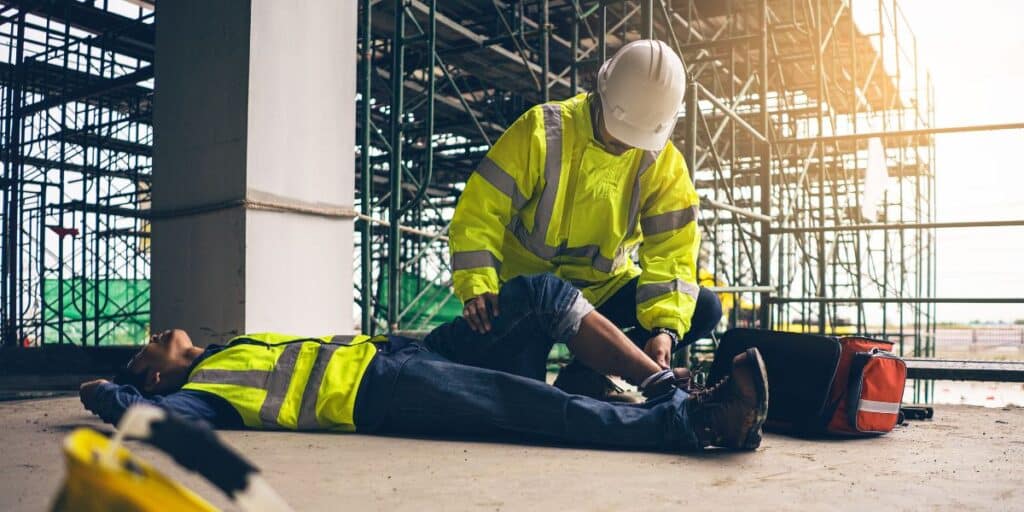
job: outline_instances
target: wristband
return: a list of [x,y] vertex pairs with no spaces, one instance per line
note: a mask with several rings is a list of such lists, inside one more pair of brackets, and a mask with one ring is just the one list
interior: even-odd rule
[[669,336],[671,340],[672,350],[674,350],[679,341],[678,334],[672,329],[659,327],[654,329],[651,331],[653,336],[656,336],[661,334],[665,334]]

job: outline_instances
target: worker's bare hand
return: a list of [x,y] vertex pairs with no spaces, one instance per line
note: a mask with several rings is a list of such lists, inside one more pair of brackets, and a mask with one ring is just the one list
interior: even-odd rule
[[486,293],[470,299],[464,304],[463,316],[473,331],[481,334],[489,332],[492,326],[491,323],[492,319],[499,316],[499,312],[498,295],[493,293]]
[[647,341],[644,348],[644,352],[662,368],[669,368],[671,359],[672,341],[671,337],[667,334],[658,334]]
[[85,382],[80,385],[80,399],[87,410],[93,410],[95,405],[97,391],[102,384],[108,383],[108,381],[104,379],[98,379]]

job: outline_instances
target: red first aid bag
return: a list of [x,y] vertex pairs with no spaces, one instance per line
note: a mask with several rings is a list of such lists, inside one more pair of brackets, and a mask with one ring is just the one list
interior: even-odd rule
[[876,435],[891,431],[899,421],[900,408],[906,381],[906,366],[903,360],[891,352],[892,343],[860,337],[837,337],[747,329],[733,329],[724,335],[716,351],[710,374],[710,382],[715,382],[729,373],[732,357],[751,347],[759,349],[765,361],[769,381],[770,397],[767,426],[770,430],[804,434],[833,434],[849,436]]
[[835,408],[826,427],[829,433],[852,435],[887,433],[897,425],[906,379],[906,365],[903,360],[891,352],[892,342],[856,337],[844,337],[837,339],[841,346],[840,359],[830,392],[830,404]]

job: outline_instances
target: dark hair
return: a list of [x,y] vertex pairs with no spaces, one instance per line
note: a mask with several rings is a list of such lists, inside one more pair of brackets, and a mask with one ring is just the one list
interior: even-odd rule
[[132,362],[146,349],[143,347],[121,368],[117,371],[112,380],[116,385],[130,385],[134,387],[140,392],[144,392],[145,378],[145,372],[138,373],[132,372],[130,367]]
[[145,373],[134,373],[126,366],[118,371],[113,378],[113,382],[118,385],[129,385],[133,386],[142,393],[145,382]]

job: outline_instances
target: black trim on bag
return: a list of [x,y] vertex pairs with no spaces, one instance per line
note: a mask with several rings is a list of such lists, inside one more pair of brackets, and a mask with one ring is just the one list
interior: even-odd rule
[[722,338],[716,351],[710,374],[710,382],[716,382],[731,371],[731,361],[734,356],[752,347],[758,348],[765,362],[772,398],[765,425],[766,429],[801,435],[818,435],[824,432],[820,415],[830,407],[830,390],[836,377],[842,354],[842,347],[837,337],[741,328],[728,331]]

